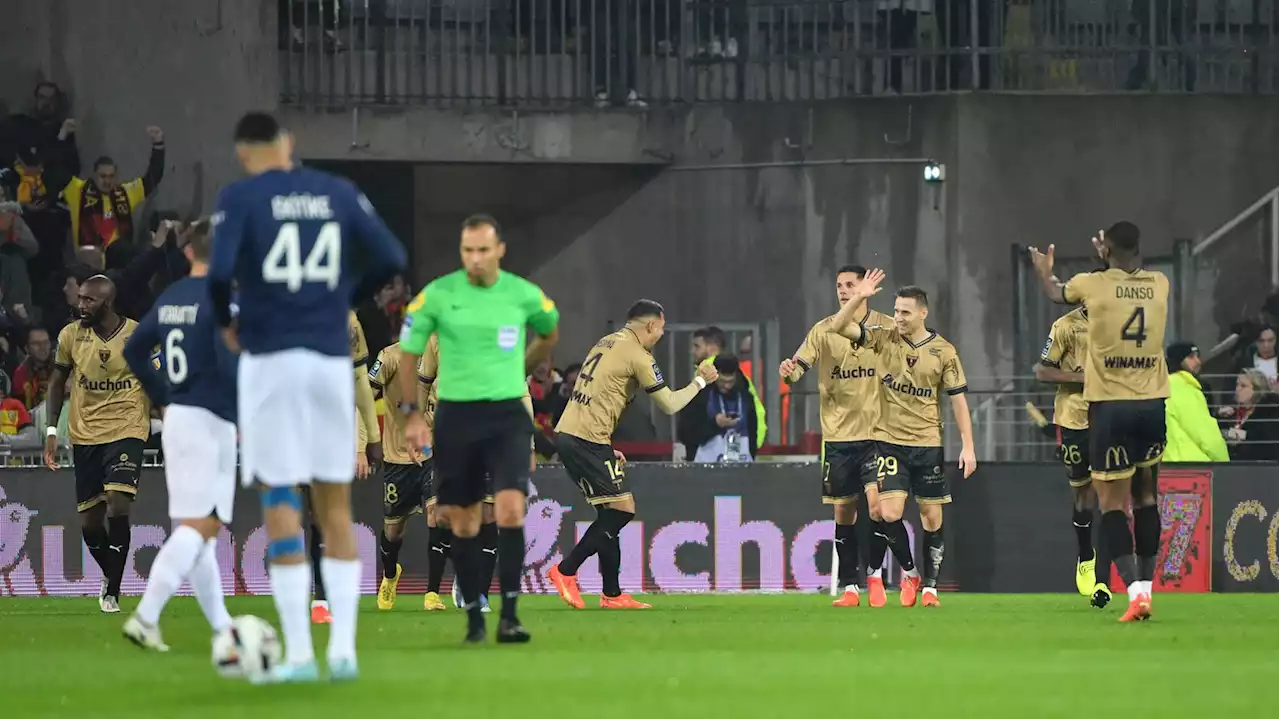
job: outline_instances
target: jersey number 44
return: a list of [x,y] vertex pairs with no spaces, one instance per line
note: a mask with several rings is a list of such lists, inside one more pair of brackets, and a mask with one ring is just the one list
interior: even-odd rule
[[336,222],[326,222],[321,225],[314,244],[303,260],[301,234],[298,222],[287,222],[282,224],[272,245],[264,258],[262,266],[262,277],[266,282],[284,284],[290,292],[299,292],[305,283],[322,283],[330,290],[336,290],[341,280],[341,225]]

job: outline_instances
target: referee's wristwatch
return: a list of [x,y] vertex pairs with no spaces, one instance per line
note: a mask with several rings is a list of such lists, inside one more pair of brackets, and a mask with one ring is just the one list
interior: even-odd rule
[[402,402],[398,404],[398,409],[402,415],[407,416],[418,412],[419,408],[418,404],[410,402]]

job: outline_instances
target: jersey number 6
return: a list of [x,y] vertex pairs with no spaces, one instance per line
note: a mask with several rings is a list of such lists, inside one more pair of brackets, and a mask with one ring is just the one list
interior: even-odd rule
[[167,376],[171,384],[176,385],[183,383],[187,377],[188,371],[188,365],[186,356],[180,344],[184,338],[184,332],[179,329],[173,329],[167,333],[164,343],[164,353]]
[[320,228],[314,243],[304,262],[301,257],[301,235],[298,223],[290,222],[281,225],[275,240],[263,260],[262,277],[267,282],[285,284],[290,292],[298,292],[304,283],[323,282],[329,290],[337,289],[341,273],[341,226],[335,222],[326,222]]

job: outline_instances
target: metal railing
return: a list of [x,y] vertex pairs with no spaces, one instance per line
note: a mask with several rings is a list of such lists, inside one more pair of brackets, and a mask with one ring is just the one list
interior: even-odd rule
[[283,103],[344,108],[353,104],[474,103],[505,105],[595,103],[601,106],[681,102],[815,100],[886,94],[930,94],[967,90],[1074,93],[1115,91],[1275,93],[1277,89],[1276,2],[1262,0],[278,0]]

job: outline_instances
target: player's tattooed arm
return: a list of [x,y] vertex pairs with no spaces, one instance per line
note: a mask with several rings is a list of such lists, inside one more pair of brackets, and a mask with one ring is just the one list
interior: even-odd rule
[[872,269],[867,271],[866,275],[853,285],[851,294],[848,300],[832,320],[830,330],[856,343],[862,342],[865,334],[864,329],[856,319],[859,310],[868,299],[883,290],[880,286],[885,278],[885,273],[879,269]]

